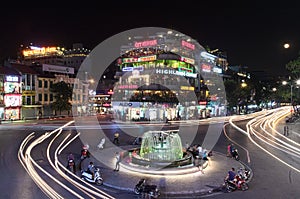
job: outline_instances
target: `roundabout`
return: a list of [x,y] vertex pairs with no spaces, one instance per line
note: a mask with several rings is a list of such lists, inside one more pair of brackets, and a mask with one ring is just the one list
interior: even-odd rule
[[176,175],[199,172],[199,170],[202,170],[207,167],[208,161],[200,159],[200,157],[196,158],[193,154],[182,147],[181,139],[178,133],[178,130],[170,130],[166,131],[148,131],[143,134],[141,146],[140,148],[135,148],[127,150],[121,152],[122,156],[122,160],[120,164],[123,168],[131,171],[136,172],[143,174],[162,175]]

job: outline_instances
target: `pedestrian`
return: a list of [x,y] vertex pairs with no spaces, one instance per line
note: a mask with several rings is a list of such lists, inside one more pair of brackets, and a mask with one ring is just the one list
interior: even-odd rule
[[290,135],[289,134],[289,128],[290,127],[286,126],[286,136]]
[[284,134],[282,135],[286,136],[287,134],[286,135],[287,130],[287,126],[284,126]]
[[104,147],[105,142],[105,138],[103,137],[100,142],[97,146],[99,149],[103,149]]
[[117,152],[115,154],[116,163],[115,161],[115,167],[114,171],[119,171],[120,165],[119,165],[121,157],[120,158],[120,154],[121,153]]
[[227,155],[225,156],[230,157],[231,157],[231,144],[229,143],[227,147]]
[[114,142],[114,144],[118,144],[119,146],[119,134],[117,130],[114,134],[113,144]]

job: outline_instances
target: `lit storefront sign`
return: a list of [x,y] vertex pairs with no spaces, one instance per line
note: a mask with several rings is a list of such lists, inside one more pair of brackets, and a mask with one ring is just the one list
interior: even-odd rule
[[206,64],[203,64],[201,67],[203,72],[211,72],[211,66]]
[[213,67],[213,72],[221,74],[222,73],[222,69],[221,68]]
[[68,74],[74,74],[74,68],[70,67],[66,67],[54,65],[44,64],[42,66],[42,70],[45,71],[54,72]]
[[153,55],[151,56],[147,56],[136,58],[123,58],[122,61],[124,63],[129,63],[140,62],[153,61],[157,59],[156,56],[157,55]]
[[21,106],[21,95],[10,94],[6,94],[4,97],[4,101],[5,107],[16,107]]
[[144,67],[143,66],[139,66],[137,67],[126,67],[122,68],[122,71],[127,72],[133,71],[134,70],[143,71],[144,69]]
[[192,50],[194,50],[195,49],[195,45],[186,41],[182,40],[181,45],[184,47],[186,47]]
[[112,102],[113,107],[119,107],[117,106],[126,107],[136,108],[140,107],[140,102],[119,102],[116,101]]
[[5,82],[4,85],[4,92],[7,93],[19,93],[20,91],[20,84],[15,82]]
[[6,109],[5,112],[5,120],[15,120],[19,119],[20,115],[20,110],[19,108],[15,108],[13,109]]
[[194,87],[188,86],[180,86],[181,91],[182,90],[186,90],[193,91],[196,89]]
[[190,58],[184,57],[182,55],[181,60],[181,61],[194,65],[195,64],[195,60]]
[[115,87],[118,89],[136,89],[140,86],[136,85],[119,85]]
[[217,56],[214,55],[206,52],[201,52],[200,55],[204,58],[214,61],[217,59]]
[[6,76],[6,81],[9,82],[19,82],[19,80],[18,76]]
[[134,45],[135,49],[136,48],[146,47],[153,46],[157,45],[157,40],[148,40],[140,42],[135,42]]
[[23,91],[22,94],[24,96],[33,96],[37,93],[34,91]]
[[37,56],[42,56],[54,54],[62,54],[63,52],[57,49],[59,48],[55,47],[40,47],[30,46],[30,49],[26,50],[23,50],[23,55],[24,57]]
[[158,74],[164,74],[175,75],[189,77],[195,78],[197,77],[197,73],[192,73],[185,71],[179,71],[171,69],[156,69],[155,73]]

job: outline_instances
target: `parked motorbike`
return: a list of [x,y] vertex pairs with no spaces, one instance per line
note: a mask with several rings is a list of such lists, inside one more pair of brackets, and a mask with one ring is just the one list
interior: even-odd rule
[[89,182],[94,183],[98,185],[102,185],[103,183],[103,179],[100,173],[100,169],[98,168],[96,168],[94,174],[94,178],[92,178],[92,174],[87,171],[82,171],[81,175],[81,179],[82,179]]
[[146,181],[145,179],[141,179],[135,186],[134,191],[134,193],[139,195],[140,194],[146,194],[152,198],[158,198],[160,196],[160,192],[156,185],[148,185],[147,186]]

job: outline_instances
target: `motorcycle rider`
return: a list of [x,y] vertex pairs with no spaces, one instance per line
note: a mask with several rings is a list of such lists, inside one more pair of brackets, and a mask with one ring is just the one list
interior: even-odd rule
[[94,178],[95,168],[93,162],[89,162],[91,163],[88,165],[87,172],[91,174],[92,174],[92,181]]
[[67,163],[66,168],[69,169],[71,168],[69,167],[74,167],[72,168],[74,173],[76,172],[75,160],[74,156],[72,152],[71,151],[67,157]]
[[236,180],[236,175],[235,168],[232,167],[231,170],[229,170],[227,175],[225,179],[226,180],[227,180],[234,183],[235,178]]

